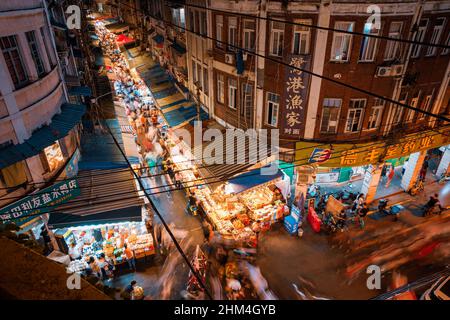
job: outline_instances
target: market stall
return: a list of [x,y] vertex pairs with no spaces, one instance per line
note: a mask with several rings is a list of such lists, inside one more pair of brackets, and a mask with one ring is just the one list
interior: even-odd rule
[[77,271],[83,271],[87,266],[87,262],[90,257],[99,258],[102,253],[113,265],[120,265],[126,262],[124,250],[125,244],[134,254],[136,259],[144,258],[155,254],[155,250],[152,236],[148,234],[144,222],[122,222],[97,225],[90,225],[64,228],[55,230],[54,233],[61,251],[68,253],[75,252],[81,257],[70,263],[69,269]]

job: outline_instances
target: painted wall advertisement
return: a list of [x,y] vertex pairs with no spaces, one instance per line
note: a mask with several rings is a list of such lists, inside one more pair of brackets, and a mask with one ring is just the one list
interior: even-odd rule
[[[281,122],[281,134],[290,135],[300,135],[302,134],[301,130],[304,125],[305,114],[307,95],[307,91],[309,84],[310,75],[304,73],[300,70],[286,67],[285,84],[286,89],[284,99],[284,112],[279,113],[282,117]],[[291,55],[289,58],[290,63],[289,64],[297,68],[309,70],[310,66],[310,55]]]

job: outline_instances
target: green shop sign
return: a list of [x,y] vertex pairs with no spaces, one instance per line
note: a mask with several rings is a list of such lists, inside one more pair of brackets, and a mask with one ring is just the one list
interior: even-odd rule
[[58,206],[80,195],[81,192],[78,183],[76,179],[69,180],[57,183],[51,186],[38,191],[34,194],[29,195],[18,201],[0,209],[0,220],[4,222],[13,220],[13,222],[20,221],[24,218],[44,214],[51,211]]

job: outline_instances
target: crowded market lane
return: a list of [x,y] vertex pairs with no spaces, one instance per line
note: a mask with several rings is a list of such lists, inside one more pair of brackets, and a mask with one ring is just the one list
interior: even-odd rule
[[[269,282],[269,286],[279,298],[294,299],[324,299],[328,298],[347,299],[355,298],[367,299],[372,297],[378,293],[367,290],[365,275],[361,274],[351,281],[345,281],[342,275],[346,266],[346,254],[353,249],[341,244],[339,248],[334,248],[331,237],[326,235],[313,233],[309,227],[305,227],[305,232],[302,239],[288,235],[282,225],[274,225],[272,229],[261,235],[257,262]],[[134,277],[140,280],[147,294],[164,298],[178,298],[188,276],[187,266],[181,262],[178,253],[174,251],[174,255],[170,255],[164,263],[160,260],[158,264],[133,275],[128,275],[114,281],[122,285]],[[176,191],[171,194],[165,193],[152,197],[158,209],[163,213],[168,223],[174,223],[174,227],[189,234],[183,241],[187,244],[186,251],[191,254],[196,245],[203,243],[203,236],[199,220],[185,213],[187,200],[183,191]],[[168,179],[164,175],[155,177],[141,179],[147,188],[156,188],[155,191],[164,191],[160,187],[167,184]],[[381,233],[387,236],[391,230],[389,223],[373,220],[368,223],[368,228],[373,224],[380,224],[379,230],[385,230]],[[346,234],[350,238],[354,230],[347,230]],[[166,99],[168,103],[180,103],[169,99]],[[165,286],[163,291],[160,282],[164,281]],[[154,273],[160,274],[155,282]]]

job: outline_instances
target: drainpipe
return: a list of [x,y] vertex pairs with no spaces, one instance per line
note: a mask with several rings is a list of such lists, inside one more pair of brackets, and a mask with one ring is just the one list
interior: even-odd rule
[[[263,126],[264,94],[264,75],[265,61],[263,57],[257,56],[255,67],[255,94],[254,99],[256,107],[254,113],[254,129],[261,129]],[[257,19],[259,23],[257,25],[257,43],[256,52],[261,55],[265,55],[266,41],[266,29],[267,21],[263,19]],[[267,0],[261,0],[259,5],[258,16],[260,18],[267,18]]]

